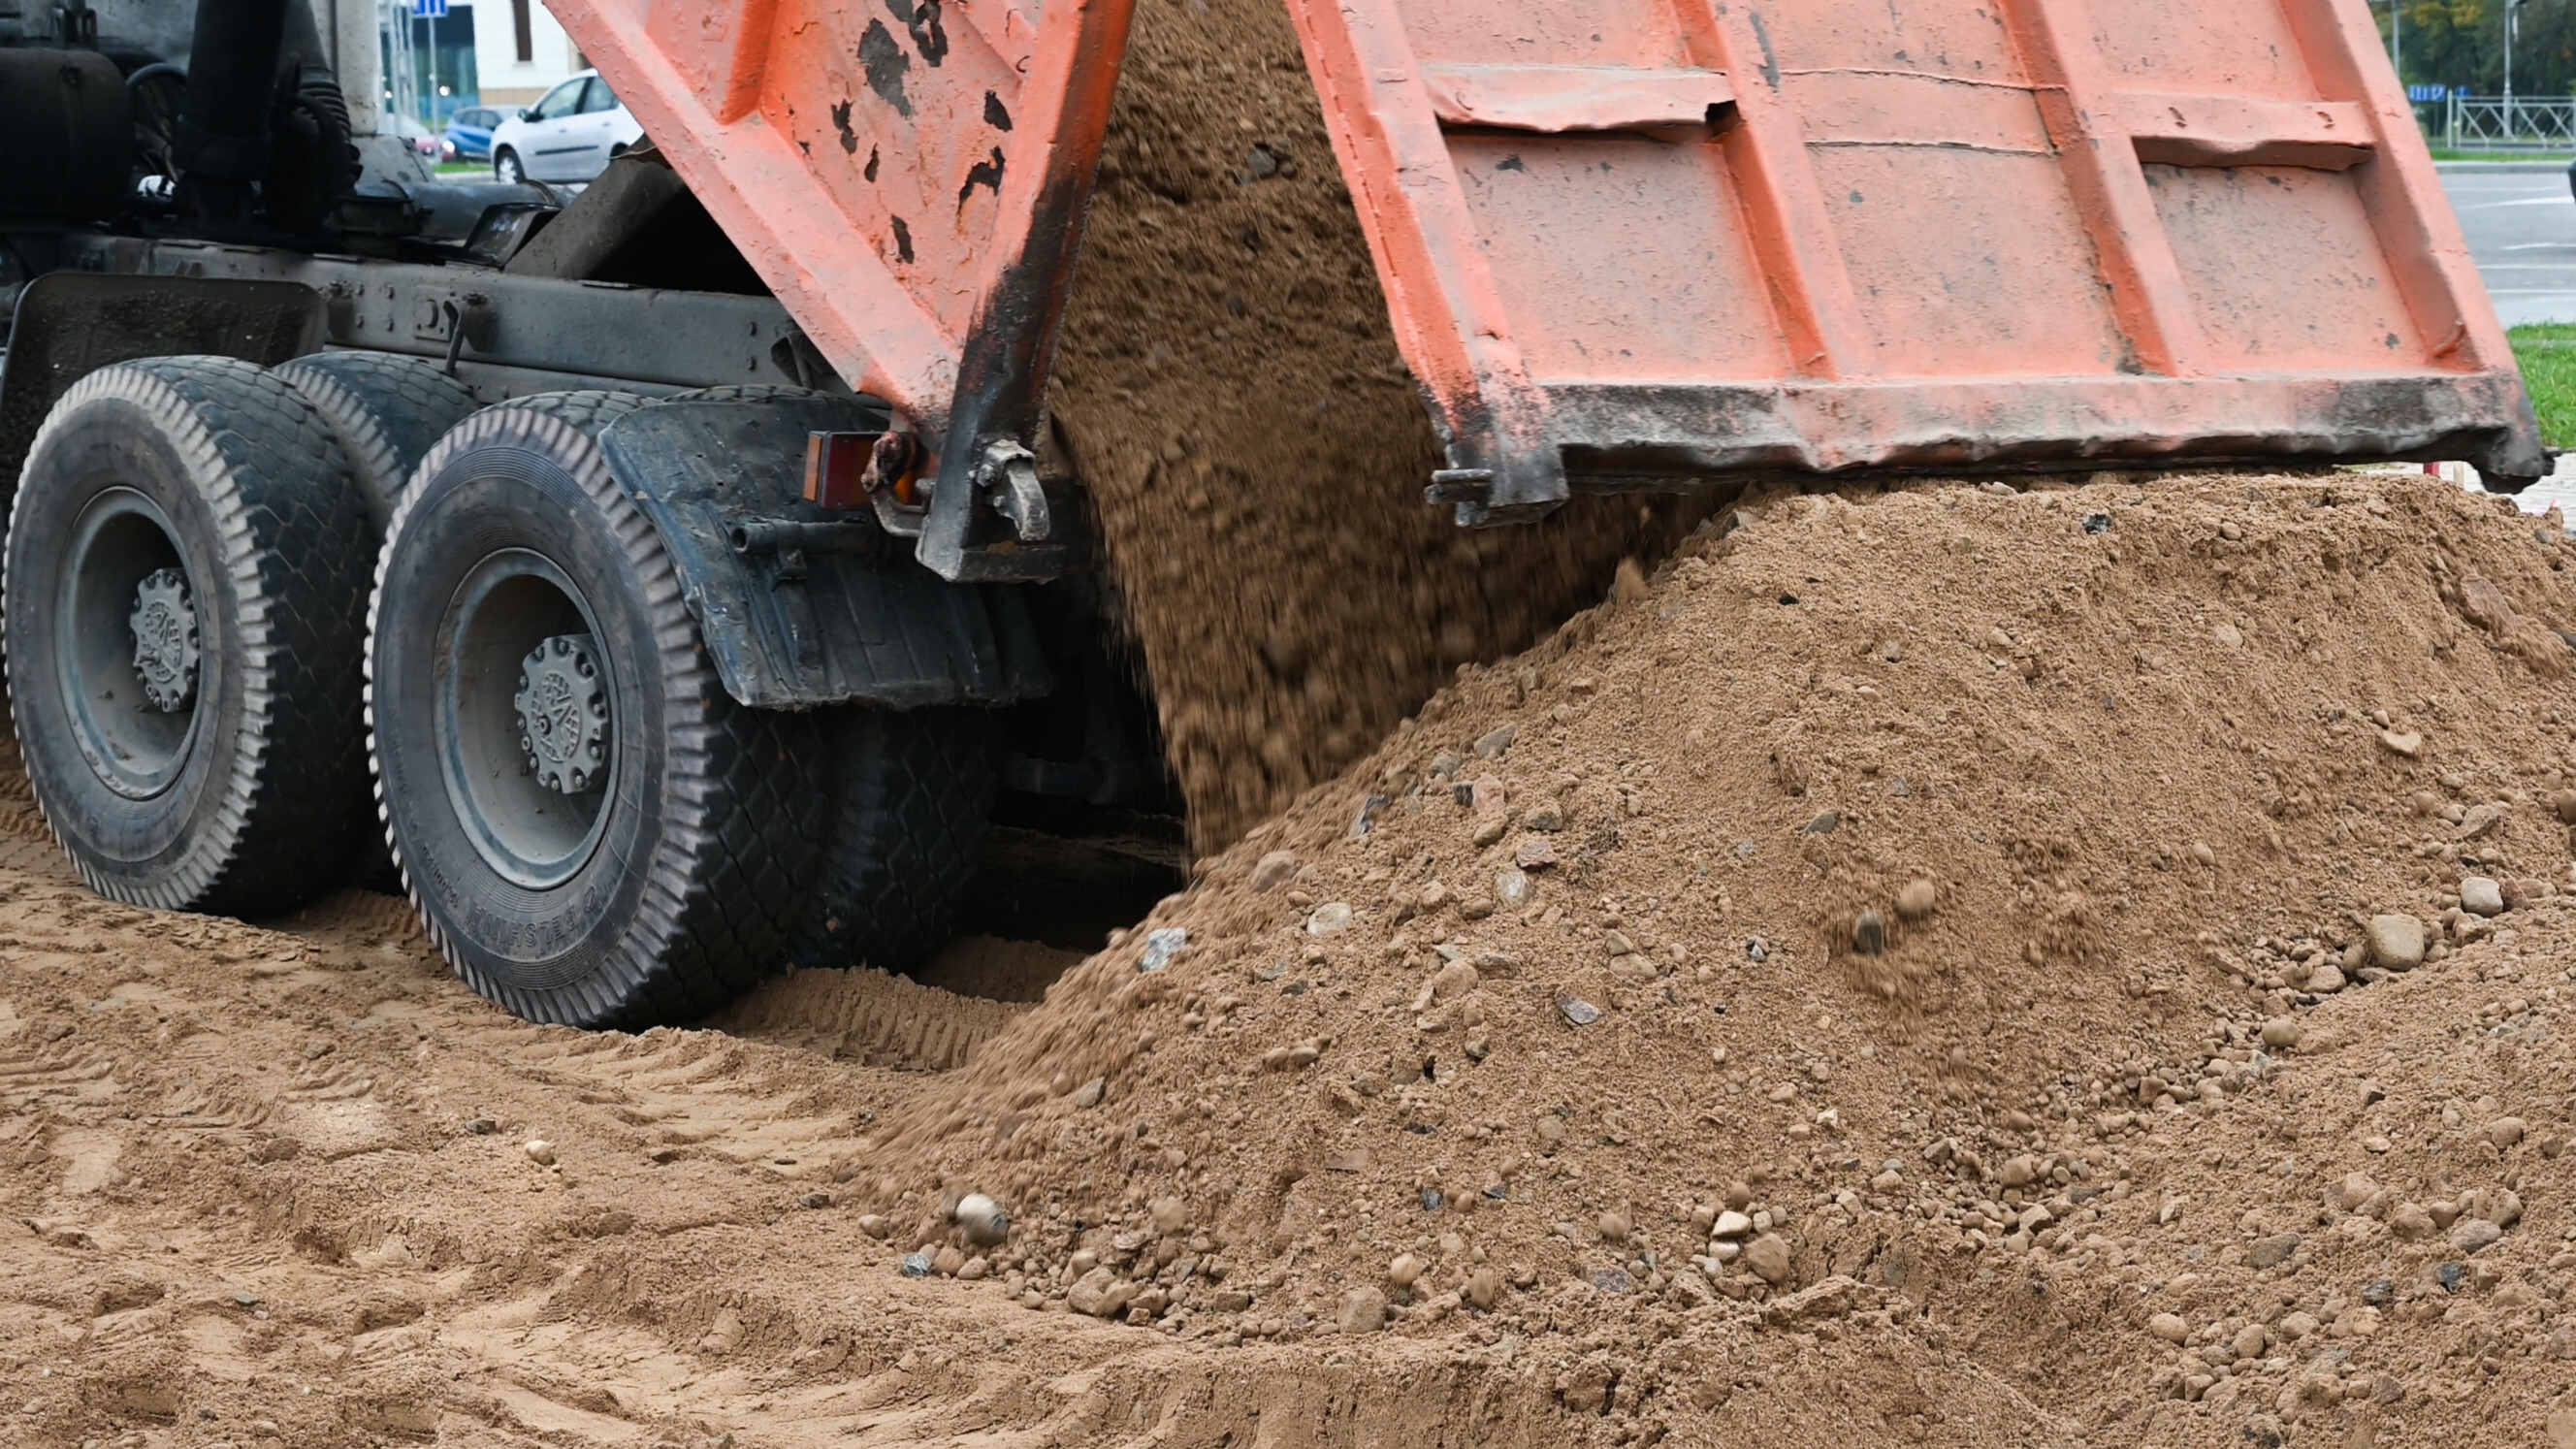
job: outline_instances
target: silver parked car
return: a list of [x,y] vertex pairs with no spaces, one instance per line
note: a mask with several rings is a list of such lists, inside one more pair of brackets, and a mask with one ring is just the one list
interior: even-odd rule
[[597,177],[611,161],[643,138],[642,126],[595,71],[584,71],[550,90],[536,105],[502,121],[491,135],[491,156],[495,179],[501,181],[587,182]]

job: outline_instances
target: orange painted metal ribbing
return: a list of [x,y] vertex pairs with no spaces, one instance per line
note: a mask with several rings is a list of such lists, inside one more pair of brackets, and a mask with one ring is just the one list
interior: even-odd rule
[[[2150,7],[2083,0],[1661,0],[1578,8],[1539,0],[1288,0],[1387,285],[1400,346],[1428,389],[1458,469],[1445,489],[1471,517],[1544,510],[1577,481],[1637,486],[1707,474],[2465,456],[2508,483],[2547,468],[2517,373],[2362,0],[2173,0]],[[1583,104],[1461,106],[1466,94],[1580,97]],[[1675,99],[1721,95],[1692,126]]]
[[[1451,451],[1435,492],[1476,520],[1542,513],[1575,486],[1669,486],[1711,476],[2458,457],[2507,482],[2546,471],[2528,401],[2362,0],[1740,0],[1286,0],[1388,296],[1394,330]],[[1134,0],[561,0],[565,23],[837,369],[912,419],[939,462],[924,558],[952,577],[999,576],[969,502],[1038,431],[1038,406]]]

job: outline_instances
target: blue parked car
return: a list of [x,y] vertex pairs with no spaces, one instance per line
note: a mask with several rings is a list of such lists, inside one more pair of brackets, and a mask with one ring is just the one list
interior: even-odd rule
[[487,107],[465,107],[454,114],[444,132],[446,159],[456,161],[487,161],[490,157],[493,131],[504,117],[501,111]]

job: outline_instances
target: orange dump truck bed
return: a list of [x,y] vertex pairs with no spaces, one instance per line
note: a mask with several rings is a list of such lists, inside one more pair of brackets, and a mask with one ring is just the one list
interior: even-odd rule
[[[1386,294],[1392,327],[1449,453],[1430,490],[1471,521],[1544,513],[1579,486],[1661,487],[1732,476],[2463,457],[2508,487],[2548,470],[2526,395],[2363,0],[1805,0],[1798,4],[1705,0],[1286,0]],[[557,0],[562,19],[819,347],[853,385],[885,398],[923,434],[933,490],[921,556],[949,577],[1014,577],[1044,553],[1009,497],[1036,441],[1054,341],[1134,6],[1185,0]]]

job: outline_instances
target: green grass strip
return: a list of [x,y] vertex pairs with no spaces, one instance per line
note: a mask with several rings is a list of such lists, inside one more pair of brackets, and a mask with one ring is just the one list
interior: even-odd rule
[[2576,447],[2576,324],[2541,324],[2511,328],[2509,336],[2539,418],[2544,438],[2551,447]]

